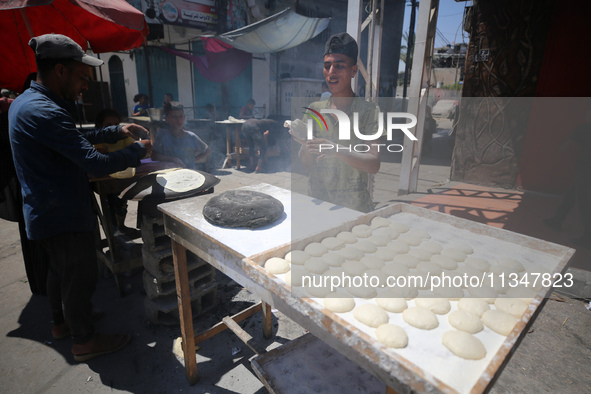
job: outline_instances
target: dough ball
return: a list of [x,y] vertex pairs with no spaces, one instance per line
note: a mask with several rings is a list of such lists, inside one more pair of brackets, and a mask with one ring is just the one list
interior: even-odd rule
[[387,274],[388,276],[397,277],[406,276],[409,274],[409,270],[407,266],[400,264],[393,263],[386,266],[385,266],[381,269],[383,273]]
[[451,247],[446,247],[448,248],[444,248],[441,252],[441,255],[447,256],[452,258],[456,261],[459,262],[463,262],[466,258],[466,253],[459,249]]
[[385,246],[390,242],[391,238],[387,236],[383,235],[375,235],[375,234],[370,237],[366,240],[377,246]]
[[408,233],[406,234],[402,234],[402,235],[398,237],[398,241],[400,241],[412,246],[416,246],[420,245],[423,241],[423,238],[416,236],[411,235],[413,234]]
[[450,300],[457,301],[464,297],[464,293],[462,289],[452,285],[451,287],[446,286],[434,287],[433,292],[437,297],[446,298]]
[[515,272],[521,272],[526,271],[524,267],[520,262],[513,258],[509,257],[500,257],[496,258],[497,262],[501,265],[509,268]]
[[301,250],[295,250],[288,252],[285,256],[285,260],[292,264],[297,265],[303,265],[311,256],[307,253]]
[[497,278],[500,274],[505,276],[505,278],[510,278],[511,273],[512,274],[517,274],[520,272],[519,271],[512,267],[504,265],[498,264],[492,264],[490,268],[490,272],[492,272]]
[[416,298],[415,301],[416,306],[427,309],[434,313],[439,314],[445,314],[449,312],[451,308],[451,304],[447,299],[443,298]]
[[396,313],[400,313],[406,309],[407,309],[407,301],[403,298],[382,298],[380,297],[375,300],[378,306],[385,310],[389,312]]
[[506,336],[510,334],[518,320],[517,318],[507,313],[496,310],[487,310],[482,316],[482,322],[489,328],[499,334]]
[[329,237],[322,240],[321,243],[325,247],[330,250],[337,250],[342,248],[345,246],[345,242],[342,240],[338,238],[334,237]]
[[378,228],[373,230],[372,234],[374,234],[371,236],[381,236],[386,237],[390,240],[393,240],[399,237],[400,234],[396,231],[395,230],[390,228],[382,227],[383,228]]
[[329,310],[336,313],[344,313],[349,312],[354,309],[355,305],[355,300],[346,294],[337,292],[327,295],[324,299],[324,306]]
[[482,299],[474,298],[464,298],[459,300],[458,305],[459,309],[476,315],[480,317],[487,311],[491,309],[488,302]]
[[306,261],[304,265],[304,269],[310,273],[321,274],[325,272],[329,269],[329,265],[324,262],[319,258],[312,258],[307,261]]
[[490,268],[491,265],[485,260],[479,258],[469,257],[465,259],[466,266],[472,267],[479,270],[483,272],[487,272]]
[[461,331],[448,331],[443,334],[442,341],[443,345],[456,355],[462,358],[470,360],[478,360],[483,359],[486,355],[486,350],[481,341],[469,333]]
[[365,253],[373,253],[377,251],[377,246],[371,242],[367,240],[360,240],[355,244],[351,246],[354,247],[364,252]]
[[360,306],[356,307],[353,312],[354,317],[360,322],[368,326],[376,328],[384,324],[388,323],[389,318],[386,312],[375,304],[368,303]]
[[418,290],[413,287],[405,286],[407,287],[390,287],[382,288],[378,290],[378,295],[376,299],[381,298],[404,298],[405,300],[409,300],[418,297]]
[[285,274],[284,279],[286,284],[291,287],[292,283],[291,278],[291,271],[290,271]]
[[429,251],[433,254],[439,254],[443,250],[443,246],[439,243],[434,241],[429,241],[422,243],[421,248]]
[[450,247],[452,248],[461,250],[464,253],[468,255],[468,254],[472,254],[474,251],[472,247],[468,243],[461,241],[454,241],[450,243]]
[[431,262],[436,264],[440,266],[442,268],[448,270],[454,270],[458,268],[458,266],[457,261],[452,258],[448,256],[440,255],[433,255],[430,260]]
[[462,277],[465,273],[467,278],[466,280],[468,285],[470,282],[470,278],[474,276],[479,278],[477,280],[481,280],[484,273],[484,271],[478,269],[471,265],[464,265],[463,267],[459,267],[456,272],[460,273]]
[[417,264],[416,269],[425,273],[429,273],[432,275],[430,276],[436,275],[440,275],[443,271],[441,267],[437,264],[430,262],[422,261]]
[[406,225],[402,223],[394,221],[391,221],[390,226],[390,228],[394,229],[396,231],[401,234],[405,233],[409,231],[409,227]]
[[372,234],[372,229],[370,226],[363,224],[355,226],[354,226],[351,231],[353,234],[359,238],[367,238],[371,236]]
[[475,298],[480,298],[485,300],[490,304],[494,303],[494,300],[497,298],[498,294],[495,290],[489,287],[468,287],[468,291],[471,296]]
[[[382,270],[376,269],[370,269],[372,268],[365,270],[365,274],[367,274],[367,283],[374,287],[385,287],[387,283],[388,275],[384,272]],[[377,282],[379,279],[379,283]]]
[[421,247],[422,248],[414,248],[409,251],[408,254],[413,256],[417,258],[421,261],[430,261],[430,260],[433,255],[430,251],[426,250]]
[[430,330],[438,327],[439,323],[437,318],[435,314],[429,310],[424,308],[418,307],[413,307],[405,310],[402,313],[404,321],[410,325],[420,329]]
[[304,250],[308,254],[313,257],[319,257],[328,252],[328,249],[323,245],[322,244],[317,242],[314,242],[307,245]]
[[405,265],[410,268],[415,268],[420,261],[417,257],[409,254],[398,254],[400,255],[395,255],[392,261],[397,264],[401,264]]
[[409,252],[410,248],[407,243],[403,242],[399,240],[396,240],[392,241],[387,244],[387,248],[391,250],[397,254],[404,254]]
[[388,324],[383,324],[377,328],[375,334],[378,341],[387,346],[393,348],[403,348],[407,346],[408,342],[408,337],[404,329],[396,325]]
[[528,304],[518,299],[510,298],[497,298],[494,303],[497,310],[507,313],[516,317],[516,318],[520,318],[526,312],[528,308]]
[[268,259],[265,263],[264,268],[270,273],[275,275],[287,273],[290,269],[289,263],[284,259],[275,257]]
[[383,228],[389,227],[391,222],[390,220],[383,217],[377,216],[377,217],[372,218],[370,226],[372,229]]
[[484,327],[481,321],[479,316],[463,310],[457,310],[450,313],[448,317],[449,324],[458,330],[467,332],[473,334],[481,331]]
[[348,244],[352,244],[357,242],[357,236],[350,232],[342,232],[338,234],[337,234],[336,238],[343,240],[344,242]]
[[385,262],[389,262],[393,261],[393,260],[397,254],[396,252],[388,248],[381,248],[376,251],[375,256],[381,259]]
[[320,257],[321,260],[327,264],[332,267],[339,267],[345,262],[345,258],[341,255],[335,252],[330,252]]
[[415,237],[421,238],[423,240],[429,239],[431,238],[430,234],[426,231],[421,229],[413,229],[408,232],[408,235]]
[[347,287],[346,289],[349,293],[355,297],[364,299],[368,299],[368,300],[376,297],[377,296],[377,292],[376,288],[372,287],[368,285],[369,286],[354,287],[356,286]]
[[354,261],[358,261],[359,260],[364,256],[364,252],[361,250],[351,246],[346,246],[346,247],[337,251],[337,253],[341,254],[346,260]]
[[343,272],[350,276],[359,276],[363,275],[363,274],[367,268],[364,264],[359,261],[347,261],[341,265],[342,270],[343,268]]
[[371,255],[369,256],[365,256],[360,259],[360,262],[366,266],[368,268],[380,269],[384,267],[385,264],[383,260],[376,256]]
[[313,298],[325,298],[329,293],[330,295],[331,291],[330,286],[323,287],[323,286],[318,287],[316,286],[306,286],[305,289],[308,294]]

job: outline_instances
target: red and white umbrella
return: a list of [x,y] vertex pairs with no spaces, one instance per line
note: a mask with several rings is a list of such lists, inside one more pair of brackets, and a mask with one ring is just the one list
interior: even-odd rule
[[0,0],[0,26],[2,26],[2,40],[0,40],[0,53],[2,57],[0,64],[0,87],[19,92],[29,74],[36,71],[34,53],[28,45],[30,38],[49,33],[63,34],[73,39],[86,51],[89,47],[96,53],[101,53],[134,48],[142,45],[148,33],[148,29],[143,13],[132,6],[124,0]]

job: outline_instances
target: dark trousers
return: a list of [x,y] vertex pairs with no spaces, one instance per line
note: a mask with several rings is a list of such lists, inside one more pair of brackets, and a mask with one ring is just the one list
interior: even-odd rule
[[81,232],[77,233],[66,233],[41,240],[50,257],[50,267],[47,282],[47,291],[55,325],[67,322],[70,328],[74,343],[79,344],[85,343],[93,337],[94,327],[91,317],[92,307],[91,299],[94,293],[98,275],[95,236],[95,232]]

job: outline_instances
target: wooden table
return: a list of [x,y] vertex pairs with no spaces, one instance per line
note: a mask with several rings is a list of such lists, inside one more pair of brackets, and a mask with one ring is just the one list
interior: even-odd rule
[[[199,380],[197,371],[195,343],[211,336],[225,328],[215,327],[213,332],[194,336],[186,259],[186,249],[190,250],[260,298],[264,302],[258,310],[262,309],[267,325],[263,324],[265,335],[270,335],[270,306],[274,306],[276,299],[271,291],[245,275],[242,270],[244,259],[281,246],[290,244],[292,240],[292,200],[296,199],[299,207],[302,203],[307,207],[309,224],[317,227],[319,231],[328,229],[343,222],[359,217],[362,213],[317,200],[266,184],[261,184],[243,188],[268,194],[283,202],[286,214],[275,224],[255,230],[222,228],[212,225],[206,221],[202,214],[203,205],[216,194],[161,204],[158,208],[164,213],[164,222],[166,233],[172,238],[174,267],[176,278],[183,351],[184,352],[186,376],[191,385]],[[242,318],[247,315],[241,313],[233,317]],[[298,220],[303,217],[298,211]],[[255,313],[251,310],[243,313]]]
[[[235,120],[231,120],[217,121],[214,123],[218,124],[225,125],[226,131],[226,136],[227,152],[225,160],[221,168],[225,168],[232,165],[232,159],[235,159],[236,163],[236,168],[239,169],[240,167],[240,160],[249,156],[242,154],[241,150],[240,139],[240,133],[242,125],[246,120],[240,119]],[[235,143],[236,144],[232,145],[232,131],[234,131],[235,137]]]

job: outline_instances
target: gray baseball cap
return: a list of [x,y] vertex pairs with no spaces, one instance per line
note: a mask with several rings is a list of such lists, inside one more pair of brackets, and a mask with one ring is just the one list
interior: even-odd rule
[[51,33],[32,38],[29,42],[29,46],[34,50],[36,59],[72,59],[90,66],[95,67],[102,65],[104,62],[97,58],[86,54],[80,45],[70,38],[64,35]]

